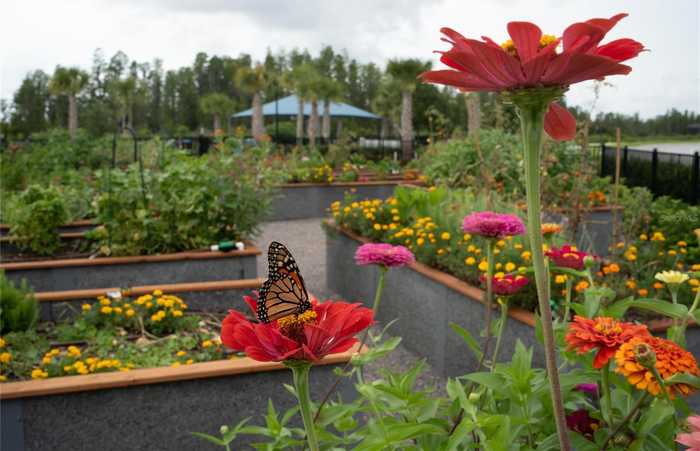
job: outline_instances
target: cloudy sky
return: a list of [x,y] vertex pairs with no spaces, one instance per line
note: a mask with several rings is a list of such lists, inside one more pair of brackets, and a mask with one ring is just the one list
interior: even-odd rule
[[650,50],[631,62],[633,73],[626,77],[611,77],[595,103],[591,84],[580,84],[571,89],[567,101],[597,111],[637,112],[643,117],[654,116],[672,108],[700,111],[700,0],[491,0],[487,2],[471,0],[303,0],[6,0],[2,0],[2,25],[0,29],[0,98],[10,98],[27,72],[39,68],[51,73],[57,64],[76,65],[89,69],[93,52],[99,46],[108,57],[121,49],[132,59],[148,62],[159,56],[167,69],[191,64],[197,51],[223,55],[251,54],[256,60],[264,57],[267,47],[274,51],[307,47],[313,54],[323,45],[329,44],[364,62],[372,61],[381,65],[393,57],[417,57],[437,61],[431,50],[446,48],[440,41],[439,27],[449,26],[468,36],[488,35],[498,42],[506,39],[505,23],[510,20],[527,20],[535,22],[547,33],[559,35],[569,23],[595,17],[608,17],[621,11],[631,14],[614,29],[608,38],[631,37],[644,43]]

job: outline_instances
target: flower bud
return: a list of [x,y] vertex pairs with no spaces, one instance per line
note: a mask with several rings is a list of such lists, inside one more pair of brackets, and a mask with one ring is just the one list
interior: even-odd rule
[[470,392],[468,399],[471,403],[475,403],[479,401],[481,395],[479,393],[473,392],[471,394]]
[[593,267],[596,261],[596,259],[592,256],[589,255],[585,256],[583,260],[584,266],[585,268],[589,269]]
[[654,368],[656,363],[656,355],[652,347],[645,343],[637,343],[634,347],[635,360],[641,365],[649,369]]
[[220,428],[220,434],[223,435],[227,434],[229,431],[230,430],[228,426],[226,425],[222,425]]

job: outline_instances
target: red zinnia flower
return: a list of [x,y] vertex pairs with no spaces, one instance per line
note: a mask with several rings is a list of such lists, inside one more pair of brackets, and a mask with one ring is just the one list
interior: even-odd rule
[[[317,361],[329,354],[347,351],[358,341],[354,336],[373,323],[373,311],[357,303],[353,304],[342,302],[328,301],[321,303],[313,301],[311,309],[299,315],[293,315],[268,323],[255,323],[250,321],[240,312],[231,310],[222,325],[221,339],[224,344],[233,350],[245,352],[250,358],[260,361],[273,361],[298,360]],[[257,309],[257,301],[251,297],[243,296],[255,315]]]
[[595,432],[600,426],[600,422],[591,417],[586,409],[580,409],[571,413],[566,416],[566,421],[568,428],[581,434],[587,438],[592,439]]
[[[492,278],[492,287],[493,291],[496,295],[503,296],[512,295],[516,293],[526,285],[529,283],[529,279],[521,275],[508,274],[504,275],[502,274],[496,275]],[[485,283],[486,278],[483,274],[480,279]]]
[[580,251],[569,245],[565,245],[560,248],[553,247],[544,254],[551,259],[555,265],[564,268],[568,268],[576,270],[581,270],[585,267],[584,259],[590,254]]
[[[521,89],[557,86],[562,87],[587,80],[600,79],[610,75],[626,75],[631,71],[631,67],[619,63],[637,56],[644,48],[642,44],[631,39],[619,39],[604,45],[599,45],[605,36],[626,14],[619,14],[608,19],[598,18],[570,25],[560,38],[543,34],[539,27],[529,22],[510,22],[507,27],[511,39],[500,46],[488,37],[482,37],[483,41],[468,39],[450,28],[442,28],[441,32],[448,37],[443,39],[453,45],[451,49],[442,53],[441,61],[455,70],[439,70],[426,72],[420,76],[424,81],[454,86],[463,91],[509,91]],[[544,127],[548,135],[557,140],[571,140],[575,136],[576,122],[570,112],[556,102],[552,102],[546,115]],[[561,42],[563,51],[556,52]]]
[[568,344],[568,350],[576,350],[578,354],[583,354],[597,348],[597,353],[593,362],[593,367],[598,369],[603,367],[614,355],[619,348],[633,337],[645,337],[650,335],[646,326],[617,321],[609,317],[598,317],[594,319],[590,319],[579,316],[575,316],[573,321],[569,325],[569,329],[565,339]]

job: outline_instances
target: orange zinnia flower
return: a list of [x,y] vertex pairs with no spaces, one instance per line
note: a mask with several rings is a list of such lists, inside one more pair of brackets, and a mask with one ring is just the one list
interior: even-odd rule
[[584,354],[594,349],[598,351],[593,362],[593,368],[601,368],[606,365],[623,343],[636,336],[649,336],[647,326],[617,321],[609,317],[598,317],[594,319],[585,318],[577,315],[569,325],[569,330],[565,338],[568,344],[568,350],[576,350],[578,354]]
[[[623,344],[615,354],[615,358],[617,366],[616,371],[626,377],[630,384],[641,390],[646,390],[653,395],[659,395],[660,387],[651,370],[640,363],[637,358],[637,349],[639,345],[647,345],[655,352],[655,367],[661,377],[665,380],[678,373],[687,373],[700,376],[700,370],[693,355],[672,341],[648,335],[635,337],[628,342]],[[695,390],[686,384],[674,384],[666,387],[669,394],[672,398],[676,394],[687,396]]]

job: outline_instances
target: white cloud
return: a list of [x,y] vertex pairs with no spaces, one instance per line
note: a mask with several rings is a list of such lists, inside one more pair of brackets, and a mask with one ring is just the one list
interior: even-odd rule
[[[559,34],[572,22],[594,17],[610,16],[623,10],[631,14],[610,33],[610,39],[631,36],[652,49],[630,63],[634,69],[630,76],[609,78],[614,87],[602,89],[597,105],[599,111],[639,112],[645,118],[673,108],[700,111],[700,3],[695,0],[664,2],[660,0],[579,1],[571,0],[501,0],[489,2],[469,0],[400,1],[358,0],[351,2],[336,0],[277,1],[269,0],[75,0],[60,2],[49,0],[3,0],[0,58],[0,98],[10,98],[28,71],[39,68],[51,73],[57,64],[90,67],[93,50],[100,47],[108,57],[121,49],[133,60],[144,61],[162,58],[167,69],[191,64],[197,51],[226,55],[249,53],[256,59],[263,58],[267,49],[307,48],[313,53],[328,43],[337,50],[346,49],[349,55],[361,61],[373,61],[380,64],[393,57],[418,57],[438,61],[431,51],[446,47],[440,40],[439,27],[449,26],[471,36],[489,35],[498,42],[506,38],[505,23],[510,20],[532,20],[548,33]],[[589,107],[593,100],[591,85],[586,83],[572,87],[568,97],[570,103]]]

